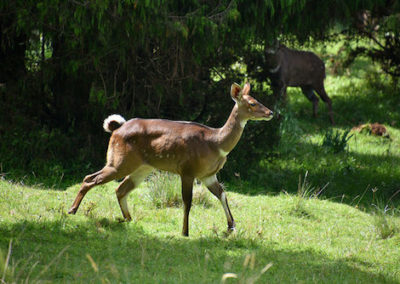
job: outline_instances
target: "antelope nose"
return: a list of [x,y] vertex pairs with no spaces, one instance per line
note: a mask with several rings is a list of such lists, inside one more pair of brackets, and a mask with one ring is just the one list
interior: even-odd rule
[[273,111],[270,111],[270,116],[273,116]]

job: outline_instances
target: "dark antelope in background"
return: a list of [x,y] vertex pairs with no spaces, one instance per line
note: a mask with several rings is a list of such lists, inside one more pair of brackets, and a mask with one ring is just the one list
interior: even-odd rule
[[282,44],[277,43],[272,47],[266,46],[264,56],[265,54],[264,62],[267,76],[270,78],[273,91],[275,96],[281,96],[286,100],[286,87],[300,87],[305,96],[313,103],[313,114],[315,118],[317,116],[317,112],[319,100],[313,91],[315,91],[328,106],[330,120],[333,125],[334,123],[332,107],[332,103],[326,92],[324,87],[325,71],[325,66],[323,62],[318,56],[311,52],[294,50],[288,48]]

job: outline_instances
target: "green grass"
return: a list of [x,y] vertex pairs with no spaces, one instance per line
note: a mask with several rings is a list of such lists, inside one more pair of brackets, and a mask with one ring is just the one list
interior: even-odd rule
[[[280,194],[275,196],[262,195],[250,196],[229,192],[228,196],[231,209],[237,223],[237,232],[225,237],[226,222],[222,207],[218,200],[213,199],[207,208],[195,202],[190,217],[190,238],[185,238],[180,235],[183,213],[182,208],[170,207],[157,209],[151,201],[145,198],[148,189],[146,184],[130,195],[129,203],[133,218],[132,223],[118,223],[117,218],[121,215],[114,192],[115,182],[102,186],[89,192],[76,216],[71,216],[66,213],[78,190],[78,184],[63,191],[43,190],[0,181],[0,246],[2,254],[0,272],[8,264],[4,278],[7,283],[26,281],[62,282],[185,283],[219,283],[225,273],[233,273],[238,279],[226,279],[227,283],[250,283],[257,278],[259,283],[301,282],[324,283],[400,283],[400,256],[398,248],[400,241],[400,221],[396,214],[381,211],[387,223],[394,229],[394,233],[384,238],[381,234],[382,221],[377,221],[377,215],[361,211],[353,206],[316,198],[310,191],[306,181],[299,182],[299,195]],[[8,263],[6,261],[10,240],[12,249]]]

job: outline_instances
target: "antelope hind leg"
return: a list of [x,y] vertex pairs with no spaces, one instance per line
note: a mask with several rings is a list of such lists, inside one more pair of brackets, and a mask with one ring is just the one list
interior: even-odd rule
[[68,212],[70,214],[75,214],[77,211],[83,198],[90,189],[97,185],[106,183],[112,180],[117,178],[117,172],[115,168],[110,166],[106,166],[101,170],[93,174],[89,175],[84,178],[83,183],[77,195],[73,204]]

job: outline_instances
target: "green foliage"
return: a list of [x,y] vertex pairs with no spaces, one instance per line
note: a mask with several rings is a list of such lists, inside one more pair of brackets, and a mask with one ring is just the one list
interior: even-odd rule
[[353,136],[353,134],[349,135],[350,131],[351,130],[347,130],[342,133],[341,131],[334,131],[330,128],[325,134],[324,138],[322,142],[322,146],[325,147],[329,148],[334,153],[338,153],[346,151],[348,147],[348,142]]
[[358,56],[365,56],[371,58],[373,61],[378,63],[383,71],[397,80],[400,76],[400,31],[399,33],[400,22],[399,11],[396,11],[400,6],[397,2],[393,2],[388,6],[386,11],[378,9],[376,10],[367,10],[359,13],[349,31],[345,32],[348,42],[361,39],[368,40],[371,44],[367,46],[361,44],[357,44],[351,48],[348,56],[347,63],[348,64],[352,63]]

